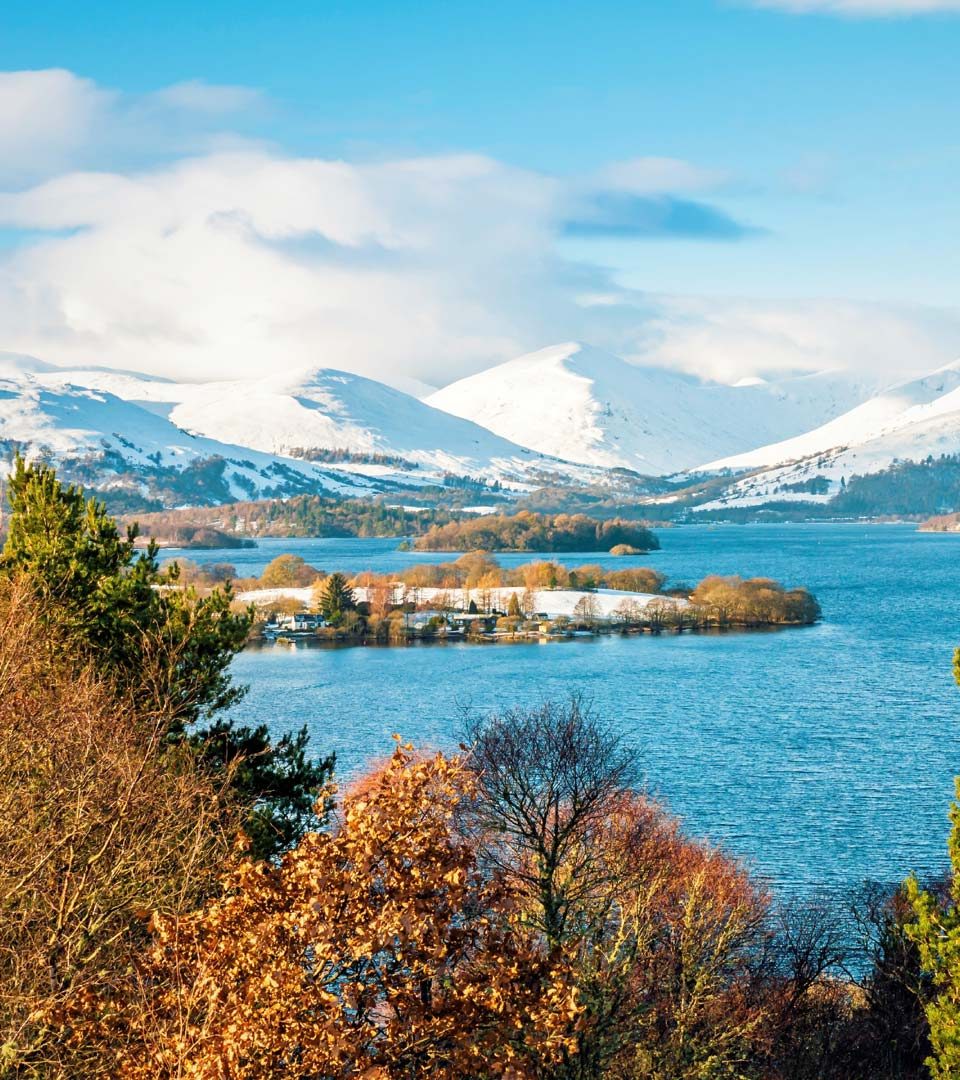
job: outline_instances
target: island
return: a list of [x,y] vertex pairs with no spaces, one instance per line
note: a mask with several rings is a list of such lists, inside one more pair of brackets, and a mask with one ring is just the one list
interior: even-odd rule
[[582,514],[547,514],[528,511],[520,511],[512,515],[492,514],[464,518],[442,525],[434,525],[414,541],[414,550],[443,552],[481,550],[494,551],[566,552],[587,551],[627,553],[644,553],[659,549],[660,545],[654,533],[644,524],[619,518],[601,520]]
[[244,549],[257,547],[254,540],[236,535],[235,533],[205,525],[175,525],[158,535],[150,534],[137,536],[136,541],[138,547],[145,547],[152,543],[161,548],[170,547],[203,550],[234,549]]
[[420,641],[502,642],[604,635],[723,630],[813,625],[822,615],[815,597],[805,588],[787,588],[772,579],[711,575],[695,586],[668,586],[663,574],[647,567],[612,569],[593,564],[569,568],[553,561],[536,561],[514,568],[503,567],[486,552],[471,552],[450,563],[424,564],[383,575],[369,570],[352,576],[339,572],[327,574],[308,566],[290,566],[293,555],[278,556],[285,566],[268,566],[261,578],[237,583],[236,604],[253,606],[256,616],[252,637],[274,640],[360,644],[405,644]]

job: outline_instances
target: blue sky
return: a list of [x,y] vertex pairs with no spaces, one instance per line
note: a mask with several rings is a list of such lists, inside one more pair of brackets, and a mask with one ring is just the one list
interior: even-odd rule
[[[556,254],[578,265],[601,268],[620,287],[645,294],[782,301],[829,299],[899,309],[903,304],[952,312],[960,294],[960,64],[960,11],[955,0],[796,0],[796,4],[945,8],[916,14],[789,11],[790,0],[767,0],[766,6],[711,0],[597,0],[590,3],[438,0],[261,3],[256,1],[38,3],[6,6],[0,17],[0,69],[14,71],[62,68],[131,104],[188,81],[257,91],[257,96],[218,120],[216,135],[259,143],[276,155],[364,164],[459,154],[479,155],[570,188],[570,212],[557,229]],[[63,169],[142,170],[196,153],[204,124],[188,124],[194,140],[170,140],[171,120],[154,114],[140,120],[142,138],[96,140],[96,149],[65,162]],[[683,162],[691,170],[674,191],[608,185],[601,179],[625,161]],[[32,241],[37,224],[13,220],[3,227],[8,247],[22,230]],[[36,174],[7,181],[11,191],[37,181]],[[151,143],[153,122],[164,136]]]

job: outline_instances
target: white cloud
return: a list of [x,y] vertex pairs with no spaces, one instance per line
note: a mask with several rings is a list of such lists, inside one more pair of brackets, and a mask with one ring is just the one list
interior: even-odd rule
[[330,365],[388,377],[414,376],[438,383],[551,337],[576,308],[564,263],[552,250],[553,181],[478,157],[447,157],[362,166],[249,153],[205,156],[141,174],[71,174],[0,199],[0,226],[75,231],[17,249],[0,264],[0,318],[8,347],[63,363],[96,362],[191,378],[253,374],[278,366]]
[[[572,200],[599,189],[640,199],[665,192],[697,210],[688,197],[723,182],[723,176],[674,159],[643,158],[613,166],[589,180],[566,182],[477,155],[459,154],[364,164],[287,156],[263,148],[166,155],[166,160],[68,168],[61,162],[101,160],[105,124],[118,154],[166,133],[168,152],[177,145],[170,102],[128,101],[61,71],[0,81],[0,150],[42,173],[29,184],[0,181],[0,229],[24,230],[24,242],[0,251],[0,349],[35,355],[58,364],[101,364],[190,379],[229,378],[308,366],[339,366],[405,386],[413,378],[437,385],[550,342],[580,338],[626,355],[730,380],[763,372],[838,366],[933,367],[960,353],[960,318],[955,314],[827,301],[784,303],[656,297],[621,288],[603,268],[564,258],[558,243]],[[195,111],[245,108],[243,96],[225,87],[202,105],[206,85],[173,93]],[[36,108],[36,138],[4,107],[4,103]],[[160,110],[164,119],[141,129],[129,121],[135,110]]]
[[116,104],[117,96],[98,87],[92,82],[60,69],[37,71],[0,72],[0,169],[6,174],[33,174],[62,167],[93,138],[100,119]]
[[262,103],[262,95],[257,91],[248,87],[210,84],[200,79],[193,79],[174,84],[151,95],[152,100],[162,106],[177,109],[217,115],[229,114],[255,107]]
[[235,134],[220,130],[225,118],[260,112],[265,101],[257,91],[242,87],[216,85],[193,79],[143,95],[127,95],[100,86],[61,68],[31,71],[0,72],[0,185],[16,186],[75,167],[128,164],[240,141]]
[[754,6],[797,13],[828,13],[852,16],[870,17],[877,16],[905,16],[941,13],[960,12],[960,0],[754,0]]
[[738,298],[716,299],[661,297],[638,344],[638,351],[657,363],[728,382],[750,375],[765,375],[839,368],[865,371],[894,379],[912,372],[929,371],[960,356],[960,311],[885,305],[829,299],[778,301]]

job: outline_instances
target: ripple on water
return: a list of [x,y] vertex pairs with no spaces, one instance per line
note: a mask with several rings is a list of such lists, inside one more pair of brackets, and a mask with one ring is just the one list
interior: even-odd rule
[[[662,531],[663,551],[629,559],[587,554],[562,556],[562,561],[656,566],[676,581],[694,581],[710,572],[761,575],[812,588],[822,603],[825,621],[818,627],[769,633],[596,640],[528,645],[329,649],[250,649],[235,660],[236,676],[252,687],[236,714],[246,720],[266,720],[279,731],[307,723],[316,753],[337,752],[341,775],[349,776],[390,751],[393,731],[422,745],[456,746],[461,706],[486,709],[584,690],[636,746],[649,787],[683,817],[690,831],[719,841],[783,889],[847,886],[867,878],[896,881],[910,871],[937,872],[946,865],[947,809],[960,759],[957,731],[960,695],[950,676],[952,650],[960,641],[960,537],[916,533],[911,527],[850,525],[688,527]],[[327,570],[391,569],[447,556],[398,552],[394,540],[292,540],[266,542],[252,551],[184,553],[198,561],[232,561],[243,574],[257,573],[277,553],[290,550]],[[505,565],[529,561],[531,555],[501,555]]]

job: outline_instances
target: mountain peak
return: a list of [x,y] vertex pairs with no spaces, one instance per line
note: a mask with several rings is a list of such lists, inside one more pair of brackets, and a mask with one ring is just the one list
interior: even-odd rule
[[[773,384],[737,388],[702,382],[687,374],[654,367],[641,367],[586,343],[570,341],[537,350],[455,382],[425,399],[429,404],[475,422],[512,441],[551,455],[602,467],[624,467],[648,474],[668,474],[692,468],[712,458],[711,447],[726,446],[737,453],[763,442],[763,432],[797,434],[823,418],[822,402],[779,392]],[[826,403],[826,415],[835,415]]]

